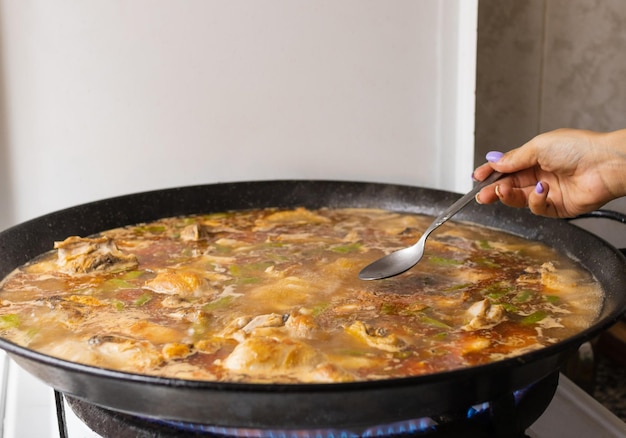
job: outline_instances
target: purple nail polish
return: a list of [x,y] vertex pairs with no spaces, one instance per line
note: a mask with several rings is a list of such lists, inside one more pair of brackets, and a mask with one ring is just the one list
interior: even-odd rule
[[537,194],[542,194],[544,191],[543,184],[542,186],[541,182],[539,182],[536,184],[535,191]]
[[486,156],[487,161],[492,162],[496,162],[500,160],[504,154],[502,152],[496,151],[491,151],[487,153]]

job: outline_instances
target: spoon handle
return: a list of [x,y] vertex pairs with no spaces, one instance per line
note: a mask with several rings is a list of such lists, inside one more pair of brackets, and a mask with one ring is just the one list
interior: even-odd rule
[[472,200],[474,199],[476,194],[484,187],[491,184],[501,178],[503,174],[499,172],[495,171],[484,180],[475,185],[474,188],[467,193],[450,206],[439,215],[428,228],[424,234],[426,234],[438,227],[448,220],[453,216]]

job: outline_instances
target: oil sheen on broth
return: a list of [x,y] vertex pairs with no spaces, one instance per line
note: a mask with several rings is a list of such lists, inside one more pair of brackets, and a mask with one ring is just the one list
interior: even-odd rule
[[21,346],[71,361],[128,372],[185,379],[245,382],[338,382],[395,378],[450,370],[491,362],[551,345],[588,327],[595,320],[602,302],[602,290],[592,276],[572,260],[545,245],[483,227],[452,222],[443,226],[427,241],[425,259],[407,273],[387,280],[365,282],[358,279],[358,271],[377,257],[415,242],[430,222],[430,217],[370,209],[294,209],[264,209],[172,218],[102,232],[96,236],[70,237],[43,255],[10,274],[0,284],[0,335]]

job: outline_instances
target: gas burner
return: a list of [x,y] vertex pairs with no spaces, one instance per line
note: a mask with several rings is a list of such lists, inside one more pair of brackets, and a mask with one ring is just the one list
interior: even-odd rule
[[525,437],[525,430],[540,416],[550,403],[557,387],[559,374],[557,372],[527,387],[499,399],[471,406],[467,410],[445,413],[435,416],[421,417],[389,424],[368,426],[357,428],[336,428],[305,430],[278,430],[217,426],[170,420],[145,418],[109,410],[69,396],[65,396],[70,407],[79,418],[95,432],[107,438],[136,438],[213,437],[280,438],[348,438],[371,437],[464,437],[488,438],[497,437]]

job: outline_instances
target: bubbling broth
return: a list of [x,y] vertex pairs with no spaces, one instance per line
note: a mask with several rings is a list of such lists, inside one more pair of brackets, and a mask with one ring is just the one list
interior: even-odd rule
[[95,236],[73,237],[54,244],[54,249],[12,272],[0,284],[0,335],[16,344],[66,360],[128,372],[194,380],[297,383],[358,381],[414,376],[488,363],[554,344],[587,328],[598,315],[604,295],[598,282],[576,262],[543,244],[475,225],[453,222],[445,224],[428,239],[424,259],[407,273],[389,279],[365,282],[358,279],[358,270],[384,254],[414,243],[431,221],[430,217],[372,209],[261,209],[171,218],[105,231]]

